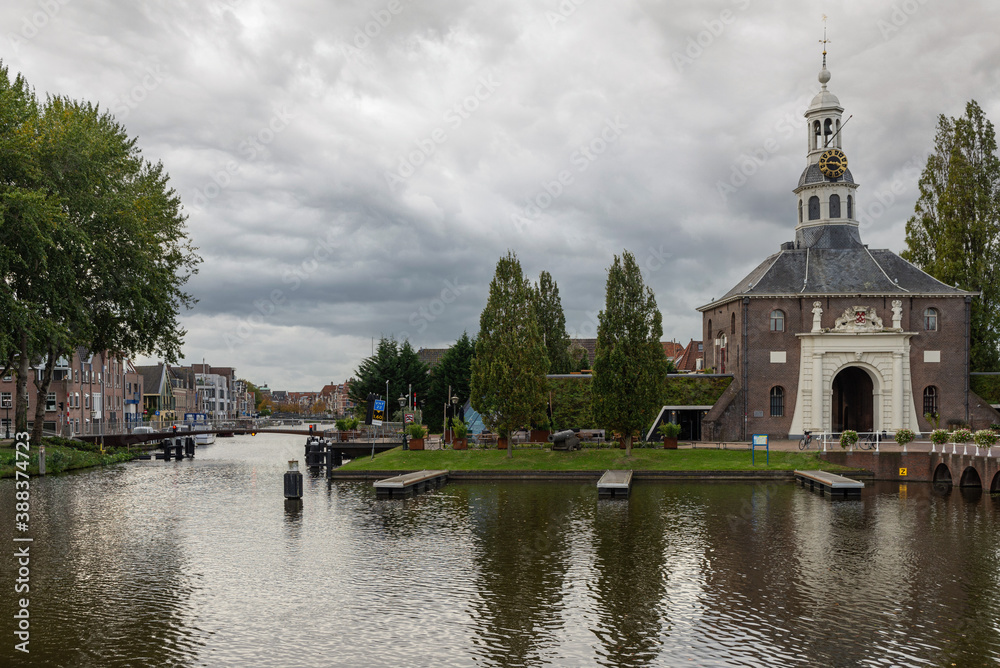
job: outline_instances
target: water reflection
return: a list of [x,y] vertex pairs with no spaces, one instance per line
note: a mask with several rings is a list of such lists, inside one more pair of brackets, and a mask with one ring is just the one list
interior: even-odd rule
[[598,617],[592,631],[602,644],[598,652],[601,665],[620,666],[646,665],[659,654],[661,627],[670,625],[670,621],[661,611],[667,575],[665,564],[665,546],[671,535],[662,517],[666,511],[647,495],[637,493],[631,500],[611,499],[598,501],[593,523],[594,564],[595,576],[591,589]]
[[[286,461],[301,454],[300,439],[256,438],[209,445],[194,462],[147,462],[32,481],[32,663],[40,665],[468,666],[808,665],[994,665],[1000,658],[1000,496],[928,484],[870,484],[860,500],[835,501],[788,484],[662,484],[638,481],[629,500],[598,500],[593,483],[455,484],[406,500],[377,500],[369,483],[341,483],[308,476],[301,504],[284,504],[282,478]],[[0,481],[0,508],[14,504],[12,481]],[[16,565],[0,557],[0,582],[13,582]],[[9,642],[0,646],[0,666],[17,664]],[[0,617],[12,619],[14,600],[0,595]],[[0,539],[10,546],[13,529],[7,514]]]
[[477,652],[488,665],[511,666],[535,665],[544,660],[557,658],[550,650],[556,645],[562,624],[564,581],[571,559],[567,533],[572,522],[575,508],[581,501],[579,486],[562,484],[510,483],[500,485],[480,485],[468,495],[469,520],[472,532],[476,595],[467,608],[479,635]]

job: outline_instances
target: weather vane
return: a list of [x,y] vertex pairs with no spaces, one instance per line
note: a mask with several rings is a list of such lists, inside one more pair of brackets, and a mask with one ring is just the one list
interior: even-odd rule
[[827,56],[826,45],[831,42],[827,38],[827,28],[826,24],[827,20],[827,16],[824,14],[822,18],[824,23],[824,38],[818,41],[823,44],[823,69],[826,69],[826,54]]

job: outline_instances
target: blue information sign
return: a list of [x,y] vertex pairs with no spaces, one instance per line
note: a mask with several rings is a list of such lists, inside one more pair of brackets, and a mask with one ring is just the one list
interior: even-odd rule
[[758,447],[764,447],[766,450],[766,463],[769,464],[769,449],[768,434],[754,434],[752,437],[751,447],[752,455],[752,465],[755,465],[755,449]]

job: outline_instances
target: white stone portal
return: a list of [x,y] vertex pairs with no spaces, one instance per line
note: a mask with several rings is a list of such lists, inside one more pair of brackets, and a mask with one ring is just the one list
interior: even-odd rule
[[[873,426],[876,431],[894,431],[901,428],[907,428],[919,433],[919,426],[911,389],[910,366],[910,339],[917,332],[881,331],[850,331],[846,329],[838,331],[799,333],[801,349],[799,379],[796,402],[789,435],[801,435],[806,429],[815,433],[832,432],[833,382],[839,372],[848,367],[856,367],[863,370],[871,377],[873,386]],[[863,328],[871,327],[873,320],[867,318]],[[844,324],[848,326],[862,324],[850,322]]]

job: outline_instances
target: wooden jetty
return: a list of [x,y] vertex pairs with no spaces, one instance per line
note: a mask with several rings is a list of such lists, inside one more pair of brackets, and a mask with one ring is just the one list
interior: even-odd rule
[[448,470],[422,470],[377,481],[373,484],[378,498],[405,498],[426,490],[439,487],[447,481]]
[[629,496],[633,473],[631,470],[607,470],[597,483],[598,494],[599,498],[603,497],[607,498],[624,497]]
[[815,470],[801,471],[797,469],[794,473],[795,479],[804,487],[807,483],[812,491],[818,488],[821,494],[829,493],[831,497],[839,496],[844,497],[859,497],[865,483],[824,471]]

